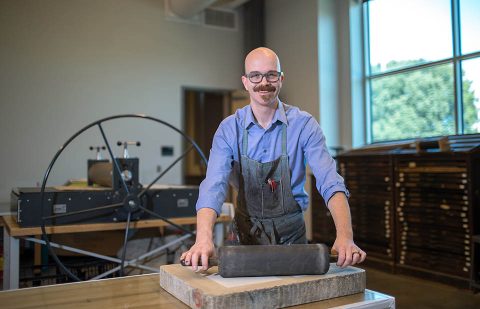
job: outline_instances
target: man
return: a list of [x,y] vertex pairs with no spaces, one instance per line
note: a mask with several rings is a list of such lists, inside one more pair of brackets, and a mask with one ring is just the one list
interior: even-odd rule
[[317,122],[311,115],[296,108],[282,103],[278,97],[284,78],[277,55],[270,49],[262,47],[249,52],[245,60],[245,74],[242,78],[243,85],[250,95],[250,104],[223,120],[214,137],[205,180],[200,184],[200,194],[197,203],[197,232],[195,244],[180,257],[196,271],[200,260],[203,270],[208,269],[208,258],[214,254],[212,229],[226,196],[229,178],[234,186],[238,188],[237,208],[235,209],[234,230],[239,244],[297,244],[306,243],[305,227],[303,212],[308,205],[308,197],[304,191],[305,177],[305,161],[307,161],[317,181],[317,188],[325,200],[334,220],[337,236],[332,249],[338,252],[337,265],[343,267],[363,262],[367,254],[354,243],[349,206],[347,200],[348,193],[341,176],[337,174],[335,163],[326,148],[325,139]]

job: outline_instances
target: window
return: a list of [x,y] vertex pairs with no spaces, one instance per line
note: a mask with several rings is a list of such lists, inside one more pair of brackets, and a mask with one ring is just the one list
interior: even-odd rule
[[480,133],[480,42],[478,34],[480,30],[480,1],[476,0],[365,0],[363,5],[366,57],[367,129],[369,141],[372,142],[456,134]]

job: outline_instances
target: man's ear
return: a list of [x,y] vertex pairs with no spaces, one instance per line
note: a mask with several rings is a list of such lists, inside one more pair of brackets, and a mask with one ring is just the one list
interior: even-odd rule
[[245,90],[249,91],[248,90],[247,83],[248,83],[248,79],[243,75],[242,76],[242,82],[244,86]]

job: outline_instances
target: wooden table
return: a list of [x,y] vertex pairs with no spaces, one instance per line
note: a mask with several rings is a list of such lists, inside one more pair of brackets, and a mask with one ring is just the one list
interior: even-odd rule
[[[135,276],[55,285],[0,292],[0,302],[3,308],[99,308],[105,309],[112,308],[189,308],[160,287],[158,274],[148,274]],[[294,308],[330,308],[340,306],[351,308],[365,308],[369,307],[382,308],[395,308],[395,301],[393,297],[370,290],[364,290],[366,292],[297,306]]]
[[[30,241],[39,243],[40,241],[34,238],[30,238],[27,236],[35,236],[42,235],[41,227],[35,227],[23,228],[19,226],[13,216],[3,216],[4,242],[3,289],[16,289],[19,285],[19,239],[22,238]],[[46,234],[52,234],[81,233],[85,232],[108,231],[125,229],[126,225],[124,221],[116,223],[102,223],[86,224],[62,225],[46,227]],[[141,220],[130,223],[130,229],[136,229],[166,227],[170,225],[162,220]],[[215,226],[215,242],[217,246],[222,244],[223,239],[223,224],[232,220],[229,215],[222,215],[217,218],[217,222]],[[179,225],[191,225],[196,224],[196,217],[185,217],[183,218],[171,218],[170,221]],[[92,256],[102,257],[91,253]],[[84,251],[87,254],[92,252]]]

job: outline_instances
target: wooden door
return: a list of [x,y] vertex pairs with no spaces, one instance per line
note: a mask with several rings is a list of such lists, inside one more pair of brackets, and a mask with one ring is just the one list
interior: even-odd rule
[[[191,89],[184,89],[184,131],[188,136],[192,137],[202,150],[208,159],[214,135],[221,121],[228,116],[249,103],[248,91],[242,90],[227,91],[217,90]],[[205,176],[206,170],[199,156],[195,151],[191,151],[186,157],[184,167],[184,183],[191,185],[199,185]],[[236,200],[234,190],[230,190],[226,201],[232,201]]]

